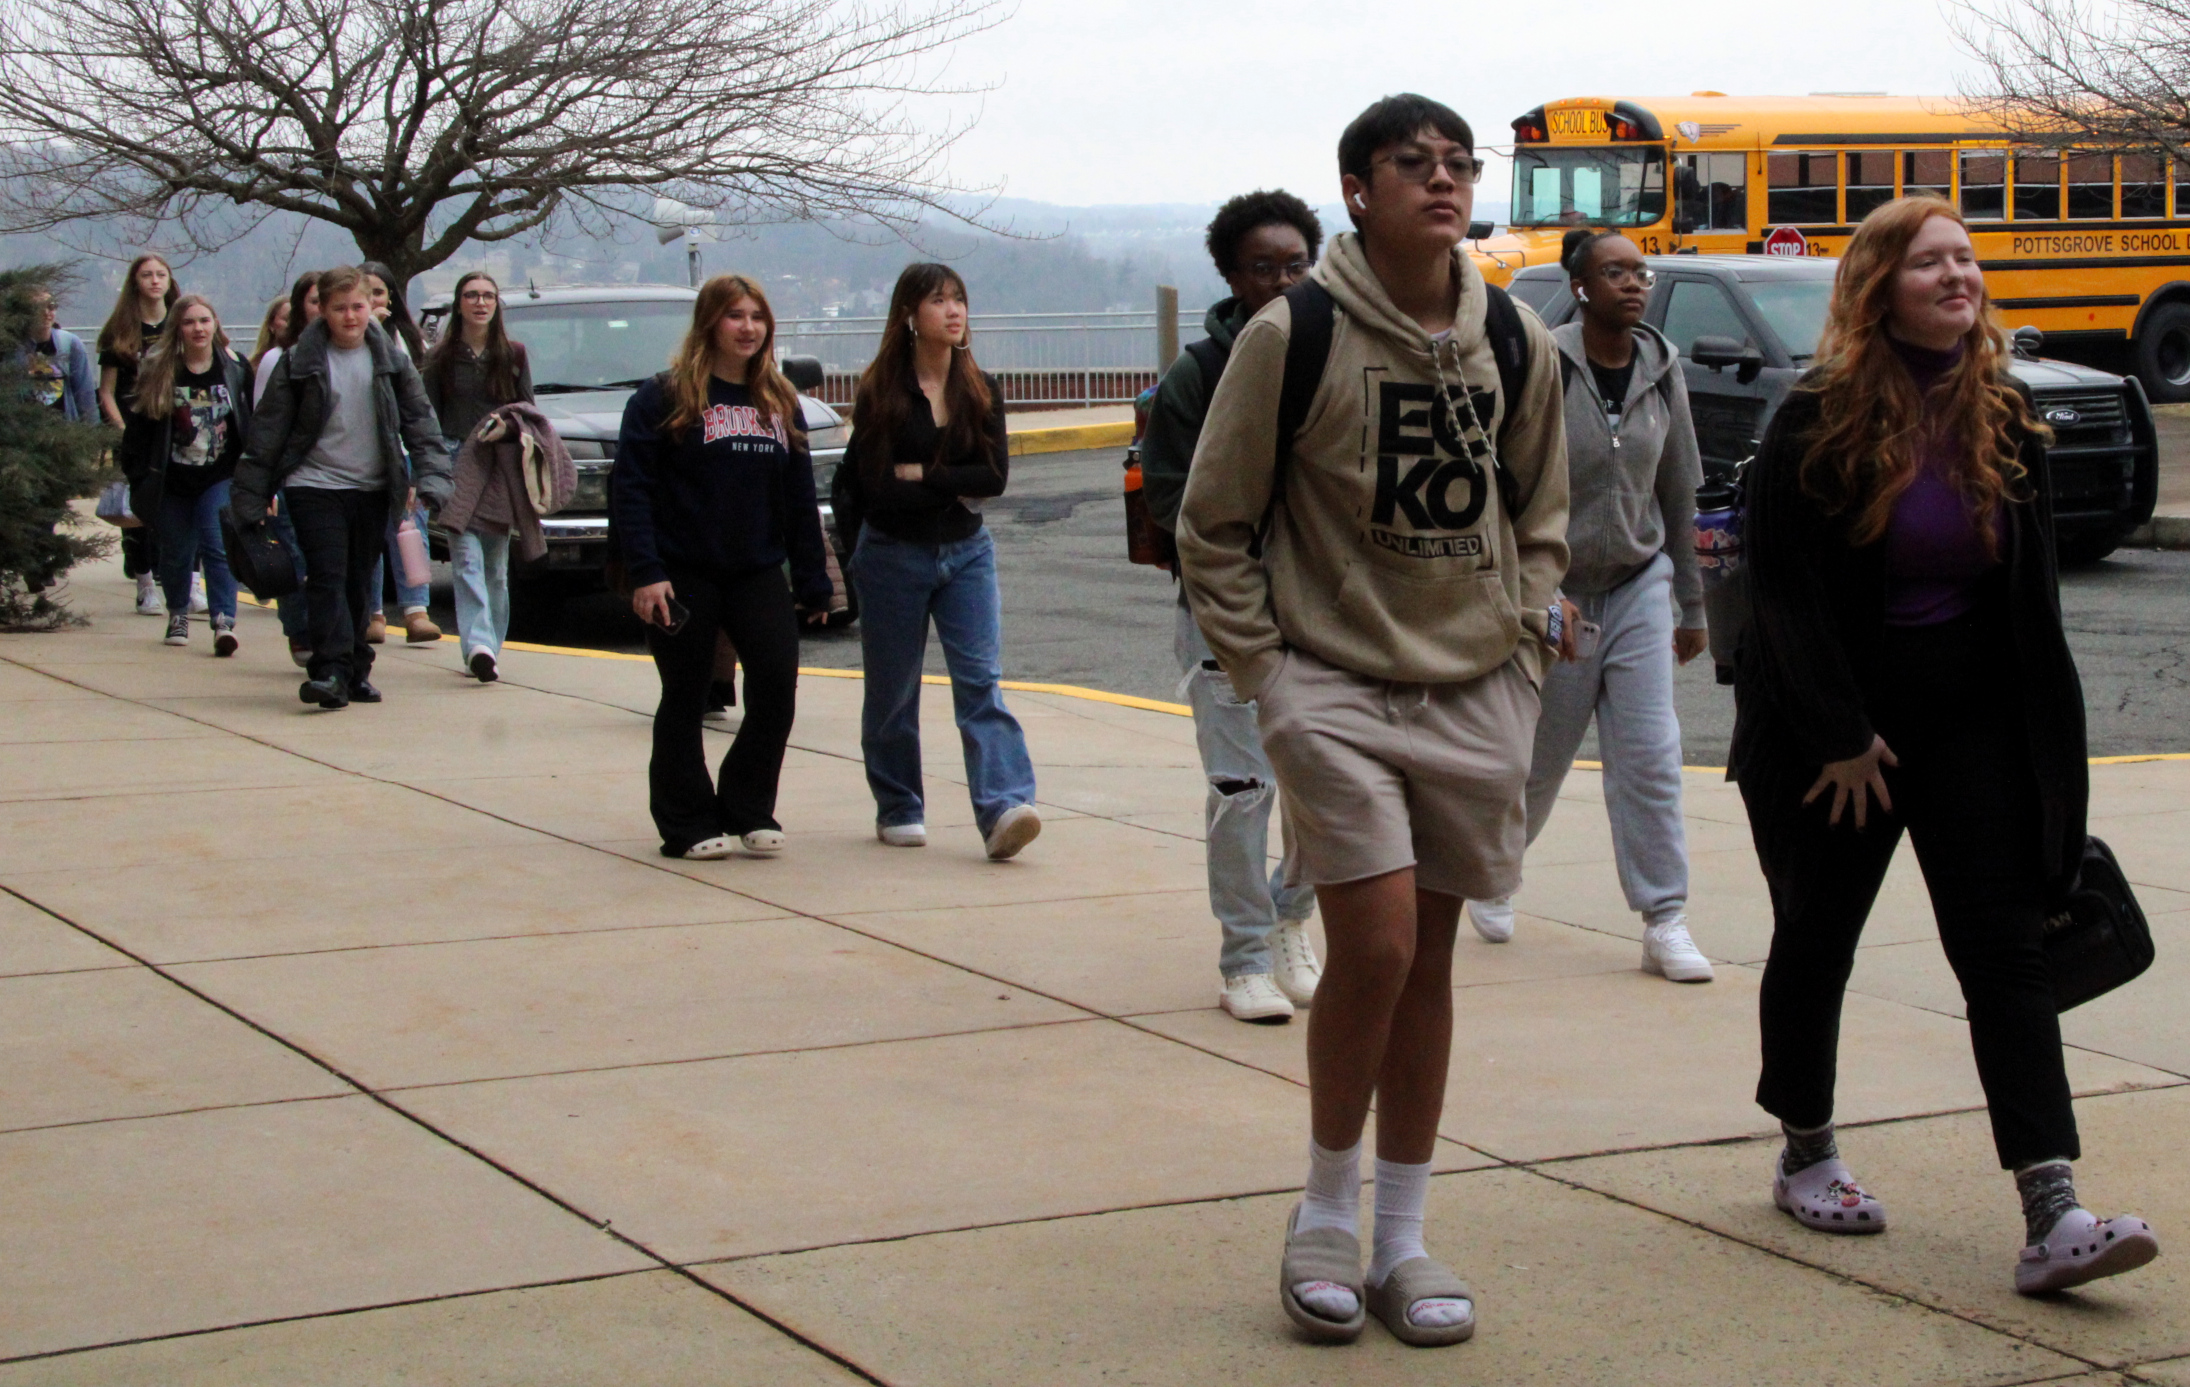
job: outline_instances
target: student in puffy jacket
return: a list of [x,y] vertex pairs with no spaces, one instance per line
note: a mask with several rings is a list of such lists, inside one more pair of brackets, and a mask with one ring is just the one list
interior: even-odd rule
[[219,521],[251,418],[248,366],[233,352],[210,303],[199,295],[185,295],[172,306],[165,330],[145,352],[124,412],[125,426],[119,462],[132,487],[132,509],[156,531],[160,582],[167,606],[166,645],[187,646],[192,573],[203,560],[215,656],[228,657],[236,652],[237,585],[227,562]]
[[1003,494],[1008,476],[1008,448],[1001,385],[979,371],[970,352],[968,300],[963,278],[945,265],[915,263],[900,274],[877,355],[859,380],[853,436],[836,474],[837,515],[864,514],[850,566],[860,599],[865,695],[861,746],[877,810],[877,837],[890,846],[923,847],[926,833],[918,716],[922,666],[931,622],[943,644],[977,826],[992,860],[1013,857],[1040,832],[1034,776],[1022,729],[1001,698],[1001,613],[993,544],[977,509],[979,499]]
[[[1578,747],[1593,721],[1597,724],[1617,871],[1630,908],[1643,917],[1642,970],[1678,982],[1708,982],[1713,966],[1694,945],[1685,922],[1688,875],[1682,807],[1681,734],[1673,703],[1674,667],[1705,650],[1708,639],[1692,531],[1700,462],[1680,360],[1664,336],[1641,323],[1654,275],[1633,243],[1615,232],[1577,228],[1566,234],[1562,260],[1582,312],[1552,334],[1561,354],[1570,493],[1570,563],[1562,587],[1579,617],[1600,629],[1596,648],[1546,671],[1526,796],[1529,842],[1546,826]],[[1515,916],[1510,898],[1469,902],[1470,921],[1486,941],[1510,940]]]
[[[819,626],[832,597],[811,468],[795,391],[774,363],[774,318],[762,288],[744,276],[720,274],[701,287],[691,325],[666,372],[641,384],[625,406],[611,478],[611,525],[662,684],[649,773],[650,807],[667,858],[720,859],[743,847],[754,854],[776,854],[786,841],[774,811],[782,762],[795,712],[800,618]],[[701,738],[719,631],[736,646],[746,673],[745,715],[715,778],[710,779]]]

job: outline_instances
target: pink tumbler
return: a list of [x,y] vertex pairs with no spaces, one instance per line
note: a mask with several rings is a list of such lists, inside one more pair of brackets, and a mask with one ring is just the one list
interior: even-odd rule
[[430,585],[431,573],[429,554],[425,537],[412,516],[406,516],[399,525],[396,534],[396,561],[404,586],[423,587]]

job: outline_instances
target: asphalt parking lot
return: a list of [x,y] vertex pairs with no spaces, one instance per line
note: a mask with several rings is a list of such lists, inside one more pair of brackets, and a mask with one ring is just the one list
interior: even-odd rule
[[[1012,679],[1080,685],[1175,702],[1180,674],[1172,656],[1175,587],[1164,573],[1126,561],[1121,490],[1122,449],[1024,456],[1014,460],[1009,493],[986,504],[986,518],[997,542],[1004,603],[1006,671]],[[2064,574],[2062,598],[2071,641],[2084,677],[2092,756],[2190,751],[2190,552],[2123,549],[2101,564]],[[1677,693],[1688,765],[1723,766],[1733,717],[1731,690],[1717,686],[1705,660],[1681,670]],[[537,639],[552,643],[635,650],[643,648],[636,623],[606,595],[574,600]],[[858,668],[861,654],[856,628],[807,636],[803,659],[811,666]],[[940,647],[930,646],[928,669],[944,673]]]

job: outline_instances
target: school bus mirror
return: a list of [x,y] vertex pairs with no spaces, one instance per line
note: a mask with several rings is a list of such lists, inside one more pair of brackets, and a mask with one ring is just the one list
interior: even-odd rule
[[1480,241],[1493,235],[1495,231],[1495,224],[1490,221],[1472,221],[1469,225],[1467,231],[1467,239]]
[[1696,219],[1691,215],[1684,213],[1676,213],[1672,221],[1672,230],[1674,235],[1683,236],[1691,234],[1697,229]]

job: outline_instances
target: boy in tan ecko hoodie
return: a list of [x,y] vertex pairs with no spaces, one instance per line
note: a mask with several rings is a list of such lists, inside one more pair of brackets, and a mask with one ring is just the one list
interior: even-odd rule
[[[1526,833],[1523,802],[1544,668],[1560,654],[1568,497],[1560,370],[1551,336],[1526,308],[1505,317],[1526,370],[1518,401],[1503,399],[1482,276],[1460,250],[1480,170],[1468,125],[1447,107],[1415,95],[1380,100],[1351,124],[1339,144],[1343,198],[1359,232],[1338,236],[1312,277],[1330,303],[1329,355],[1294,438],[1278,438],[1287,351],[1306,284],[1268,306],[1238,335],[1194,455],[1177,532],[1185,591],[1205,639],[1242,700],[1253,700],[1281,793],[1287,850],[1298,878],[1316,886],[1329,952],[1307,1035],[1313,1137],[1307,1190],[1288,1231],[1280,1288],[1285,1311],[1311,1338],[1350,1341],[1372,1311],[1401,1339],[1420,1344],[1456,1343],[1474,1331],[1472,1294],[1422,1243],[1422,1219],[1451,1042],[1451,954],[1462,900],[1503,896],[1517,888]],[[1372,1098],[1378,1110],[1375,1247],[1364,1278],[1358,1237],[1360,1140]]]

